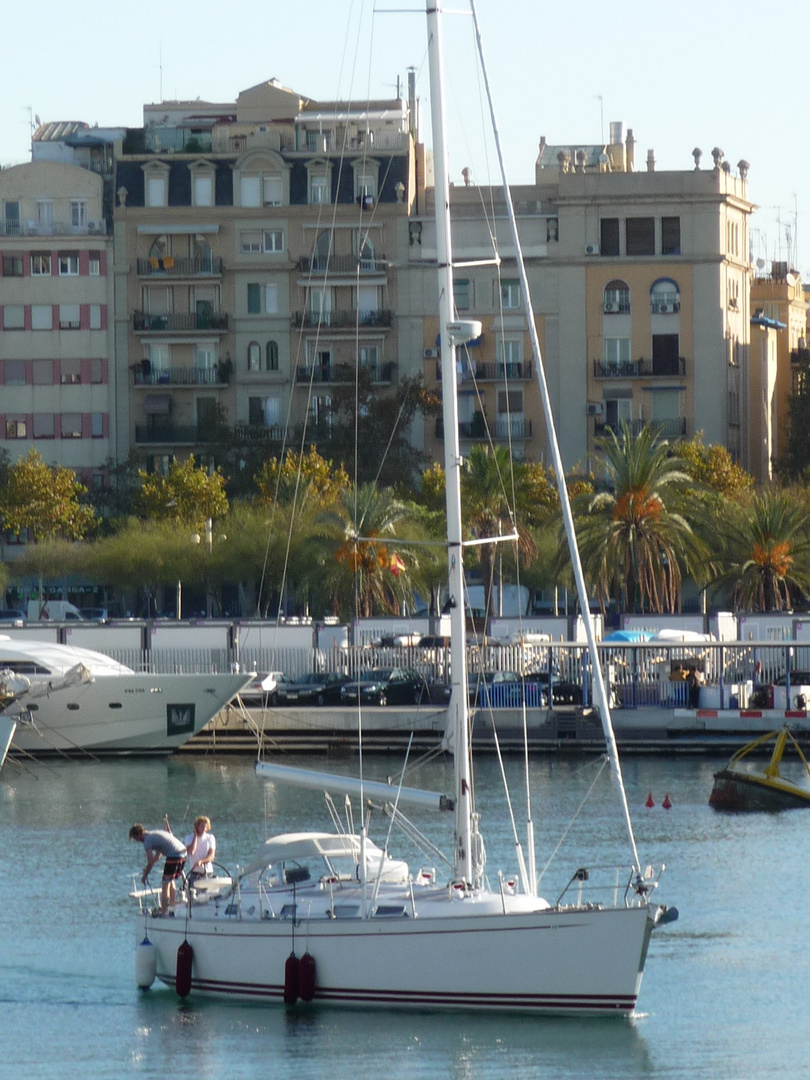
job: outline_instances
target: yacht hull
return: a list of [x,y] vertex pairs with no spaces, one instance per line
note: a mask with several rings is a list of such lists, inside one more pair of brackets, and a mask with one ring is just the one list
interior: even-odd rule
[[30,705],[32,722],[19,721],[13,748],[39,755],[91,750],[95,753],[122,753],[171,752],[197,733],[251,680],[245,674],[123,674],[95,677],[93,682],[61,690]]
[[[178,947],[187,939],[193,950],[190,993],[280,1004],[285,994],[285,965],[291,952],[311,954],[317,967],[313,1005],[482,1010],[526,1013],[629,1014],[635,1008],[655,910],[643,906],[630,908],[545,910],[516,914],[493,913],[364,919],[307,919],[301,920],[210,917],[196,910],[187,921],[179,907],[174,918],[147,919],[146,934],[157,952],[157,979],[175,986]],[[137,941],[144,940],[144,919],[139,920]]]

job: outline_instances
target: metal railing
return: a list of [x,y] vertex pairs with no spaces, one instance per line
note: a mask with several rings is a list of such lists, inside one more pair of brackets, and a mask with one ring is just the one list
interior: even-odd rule
[[672,357],[670,358],[641,358],[629,361],[610,361],[598,359],[593,361],[594,377],[603,379],[618,378],[657,377],[677,377],[686,375],[686,357]]
[[213,367],[195,367],[148,368],[141,364],[135,364],[132,368],[135,386],[179,386],[226,385],[230,383],[231,372],[223,362]]
[[160,258],[137,258],[137,275],[142,276],[164,276],[181,277],[218,276],[222,275],[224,267],[223,259],[218,257],[201,258],[181,257],[167,257]]
[[224,331],[228,329],[228,315],[216,312],[206,313],[195,313],[151,314],[136,310],[133,314],[133,329],[137,332],[165,332]]
[[[296,382],[303,384],[314,383],[321,384],[354,383],[356,367],[348,362],[324,365],[296,365]],[[360,370],[367,372],[373,383],[390,383],[393,379],[395,367],[394,362],[386,362],[381,364],[369,365],[361,365]]]
[[353,275],[357,273],[364,274],[384,273],[387,269],[387,261],[383,255],[377,254],[370,257],[350,255],[310,256],[301,257],[298,262],[298,268],[301,273],[316,275],[334,274]]
[[353,330],[358,327],[362,329],[369,328],[387,328],[391,326],[393,321],[393,312],[387,309],[369,310],[342,310],[338,309],[320,313],[307,311],[303,312],[298,311],[294,313],[291,320],[293,328],[324,328]]

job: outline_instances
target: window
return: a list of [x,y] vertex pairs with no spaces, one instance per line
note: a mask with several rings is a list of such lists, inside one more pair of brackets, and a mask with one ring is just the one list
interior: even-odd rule
[[283,252],[284,248],[284,238],[282,230],[268,230],[263,233],[263,249],[265,253],[276,252]]
[[655,218],[627,218],[625,223],[626,239],[626,256],[643,256],[655,254]]
[[364,169],[355,172],[355,197],[362,207],[372,207],[377,197],[377,185],[378,179],[376,170],[370,170],[367,165]]
[[55,435],[55,422],[53,413],[35,413],[32,418],[33,438],[53,439]]
[[310,405],[310,417],[312,422],[317,426],[331,426],[331,409],[332,401],[330,395],[316,395],[312,397]]
[[4,201],[3,208],[3,214],[5,234],[9,236],[19,235],[20,231],[20,206],[19,201]]
[[26,365],[24,360],[5,360],[5,386],[26,385]]
[[149,207],[166,207],[166,178],[163,176],[148,176],[146,182],[146,205]]
[[624,338],[605,338],[603,342],[603,355],[605,368],[617,371],[625,365],[629,365],[631,360],[631,342],[630,337]]
[[103,422],[104,416],[102,413],[91,413],[91,438],[102,438],[104,434],[104,426]]
[[247,314],[261,314],[261,285],[258,283],[247,283]]
[[309,308],[314,321],[329,325],[330,320],[331,306],[331,288],[311,288],[309,295]]
[[278,286],[275,284],[267,284],[265,287],[265,309],[267,314],[274,314],[278,313]]
[[608,283],[604,291],[604,299],[603,310],[605,314],[626,314],[630,312],[630,291],[628,285],[620,280],[615,280]]
[[281,175],[274,174],[262,176],[262,194],[264,206],[278,206],[282,204],[283,189],[282,188],[282,179]]
[[60,252],[58,256],[58,271],[60,276],[78,276],[79,272],[79,257],[77,253],[64,252]]
[[81,383],[81,360],[77,358],[63,358],[60,363],[60,380],[62,384],[77,384]]
[[89,251],[89,265],[88,272],[90,276],[100,276],[101,254],[99,251]]
[[279,425],[280,409],[280,400],[276,397],[263,398],[251,396],[248,400],[248,424],[267,427],[275,427]]
[[497,345],[498,376],[518,377],[522,374],[523,344],[521,337],[513,338],[498,338]]
[[101,384],[103,381],[103,364],[101,358],[91,358],[89,362],[90,368],[90,384]]
[[3,311],[3,325],[5,330],[18,329],[24,329],[25,323],[25,312],[24,305],[13,305],[5,304]]
[[680,239],[680,221],[679,217],[663,217],[661,220],[661,250],[662,254],[681,254]]
[[30,257],[30,271],[32,276],[50,276],[52,272],[52,261],[50,253],[32,253]]
[[604,399],[604,424],[618,432],[622,421],[626,421],[629,425],[632,421],[632,391],[628,391],[624,396],[617,395]]
[[28,422],[26,417],[22,416],[6,416],[6,439],[24,439],[28,437]]
[[520,307],[520,283],[518,279],[503,279],[500,286],[501,304],[504,309],[515,309]]
[[63,413],[61,416],[61,438],[81,438],[82,432],[81,413]]
[[620,255],[620,224],[618,218],[605,218],[600,220],[600,249],[599,253],[603,256],[616,257]]
[[266,347],[266,367],[267,371],[278,371],[279,367],[279,347],[276,341],[272,340],[267,342]]
[[329,198],[328,179],[324,174],[310,176],[309,195],[309,200],[310,204],[328,204],[330,200]]
[[44,233],[53,232],[53,226],[54,222],[53,215],[53,202],[50,200],[37,200],[37,217],[36,222],[38,230]]
[[22,255],[3,255],[2,262],[2,268],[3,276],[8,277],[14,276],[19,277],[23,277],[23,259]]
[[261,252],[262,248],[262,234],[260,230],[253,230],[240,233],[240,250],[244,253],[254,253]]
[[261,349],[258,342],[252,342],[248,344],[247,359],[247,368],[249,372],[258,372],[261,368]]
[[653,375],[661,375],[676,376],[680,374],[679,342],[679,334],[653,334],[652,339],[652,357]]
[[470,309],[471,305],[471,283],[469,279],[456,279],[454,282],[454,290],[455,304],[457,311],[466,311]]
[[369,346],[360,346],[358,350],[358,362],[360,367],[370,373],[373,378],[377,378],[379,371],[379,347],[375,345]]
[[202,207],[213,205],[213,175],[206,173],[198,172],[193,175],[193,205]]
[[63,304],[59,306],[59,328],[63,330],[66,329],[80,329],[80,306],[77,304]]
[[51,360],[34,360],[32,363],[32,380],[34,385],[53,385],[54,381],[54,362]]
[[32,305],[31,310],[31,326],[33,330],[47,330],[49,331],[53,329],[53,310],[51,305]]
[[259,207],[261,204],[261,178],[257,175],[246,175],[240,177],[240,202],[243,207]]
[[102,329],[101,310],[101,305],[97,304],[91,304],[89,307],[89,329]]
[[84,200],[70,200],[71,227],[76,228],[85,228],[87,225],[87,202]]

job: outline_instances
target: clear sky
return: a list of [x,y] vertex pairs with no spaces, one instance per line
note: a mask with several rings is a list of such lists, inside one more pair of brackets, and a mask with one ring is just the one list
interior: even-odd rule
[[[805,135],[800,79],[810,8],[785,0],[763,4],[742,0],[731,6],[705,0],[652,4],[634,0],[543,3],[539,0],[476,0],[510,183],[530,183],[540,135],[550,143],[597,143],[607,139],[610,121],[620,121],[636,135],[636,167],[642,170],[651,147],[659,169],[692,169],[692,148],[703,149],[703,166],[710,168],[712,147],[721,147],[734,172],[741,157],[750,162],[749,195],[760,208],[752,221],[753,258],[787,260],[810,282],[810,195],[804,186],[810,171],[810,141]],[[143,104],[176,98],[234,102],[239,91],[271,77],[313,99],[394,97],[398,78],[405,89],[408,67],[417,71],[417,91],[427,115],[428,84],[424,6],[421,0],[245,0],[121,4],[120,0],[39,0],[35,18],[23,3],[9,3],[4,11],[4,87],[0,102],[0,165],[29,161],[31,128],[35,121],[80,120],[105,126],[140,126]],[[464,165],[478,184],[497,182],[497,164],[483,125],[484,94],[477,78],[470,18],[446,19],[447,85],[451,177],[459,184]],[[446,0],[448,11],[465,9],[468,0]]]

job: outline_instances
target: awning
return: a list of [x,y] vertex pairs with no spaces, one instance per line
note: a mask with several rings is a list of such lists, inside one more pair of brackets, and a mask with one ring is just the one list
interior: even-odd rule
[[170,413],[171,401],[171,396],[162,394],[150,394],[145,397],[144,404],[144,411],[149,414],[160,414],[164,415]]

